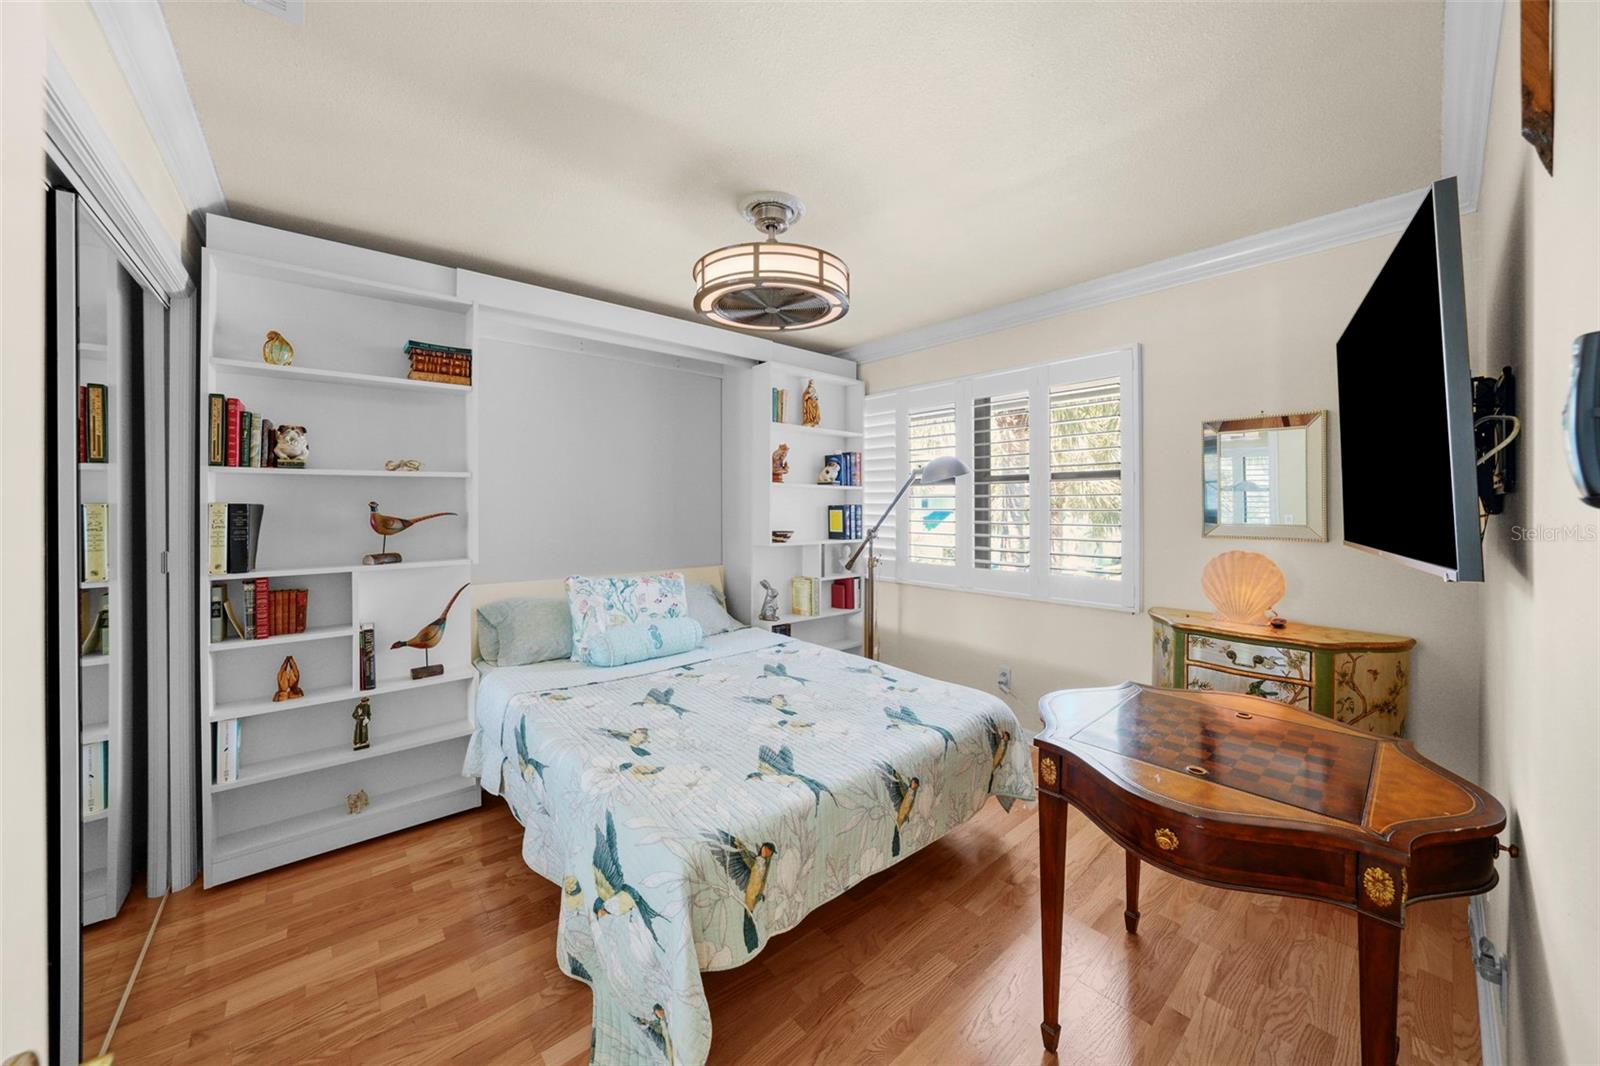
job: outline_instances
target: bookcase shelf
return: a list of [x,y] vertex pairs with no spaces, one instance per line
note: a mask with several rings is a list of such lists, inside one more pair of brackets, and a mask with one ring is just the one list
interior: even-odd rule
[[[199,639],[203,877],[209,887],[478,805],[478,783],[460,776],[477,674],[470,664],[470,599],[463,596],[430,660],[446,667],[439,676],[412,680],[406,671],[424,661],[420,651],[390,648],[425,626],[470,575],[476,548],[477,397],[472,386],[405,378],[408,340],[477,350],[478,309],[473,302],[423,288],[448,273],[436,266],[306,240],[262,227],[231,228],[201,251],[198,462],[201,545],[210,545],[209,503],[263,505],[256,570],[210,574],[208,550],[195,586],[203,620]],[[313,464],[307,468],[210,466],[210,396],[230,396],[275,423],[305,425]],[[308,629],[259,639],[210,640],[210,597],[213,586],[228,585],[237,612],[240,581],[306,589]],[[374,567],[358,561],[381,544],[367,528],[367,501],[381,500],[383,513],[410,516],[446,511],[455,515],[388,541],[407,561]],[[274,703],[276,668],[290,654],[301,668],[303,697]],[[287,367],[264,363],[258,353],[266,330],[277,330],[294,344],[297,360]],[[218,736],[237,721],[236,780],[217,783]],[[371,747],[352,752],[349,714],[362,698],[372,701]],[[373,624],[378,685],[360,690],[361,626]],[[383,470],[383,461],[401,455],[423,461],[420,471]],[[370,806],[351,815],[341,798],[365,791]]]
[[779,483],[773,482],[770,486],[775,490],[806,490],[828,492],[861,493],[864,487],[801,482],[789,482]]
[[94,667],[107,665],[112,661],[112,657],[108,654],[102,653],[95,653],[86,655],[80,655],[79,660],[80,667]]
[[298,633],[283,634],[264,638],[235,638],[210,642],[208,649],[213,655],[227,652],[329,639],[350,638],[356,634],[355,626],[340,626],[314,627]]
[[420,381],[398,376],[322,369],[296,366],[278,366],[262,362],[228,359],[212,359],[208,363],[214,371],[221,374],[258,375],[309,384],[327,384],[403,391],[446,396],[464,396],[472,394],[472,386],[428,381]]
[[844,608],[822,607],[813,615],[797,615],[781,611],[779,619],[771,621],[756,620],[753,624],[761,628],[769,629],[776,625],[814,622],[859,614],[862,608]]
[[774,437],[792,435],[802,437],[822,437],[847,440],[861,440],[864,436],[863,431],[818,426],[811,427],[796,423],[768,421]]

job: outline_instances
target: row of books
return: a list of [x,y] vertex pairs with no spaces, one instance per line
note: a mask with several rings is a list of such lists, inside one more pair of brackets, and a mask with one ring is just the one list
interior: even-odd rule
[[208,504],[208,569],[210,574],[245,573],[255,569],[261,527],[264,516],[264,505],[214,502]]
[[218,642],[230,639],[265,639],[271,637],[306,632],[309,592],[305,588],[271,589],[267,578],[243,581],[242,621],[235,615],[226,584],[213,584],[210,604],[211,641]]
[[859,540],[864,534],[862,504],[844,504],[828,506],[827,527],[828,539]]
[[777,423],[783,423],[786,419],[786,410],[788,389],[772,388],[772,422]]
[[855,610],[859,605],[859,581],[855,578],[833,580],[830,592],[830,600],[832,607],[838,609]]
[[820,578],[805,576],[796,576],[791,579],[791,613],[796,616],[812,616],[820,613],[821,600],[820,589]]
[[239,772],[239,752],[242,733],[242,723],[238,718],[217,724],[215,731],[214,764],[214,775],[217,783],[228,783],[238,780]]
[[472,383],[472,349],[409,340],[405,350],[410,362],[408,379],[467,385]]
[[219,394],[208,394],[208,464],[213,466],[302,468],[304,460],[283,460],[275,454],[279,427],[259,414],[245,409],[240,399]]
[[838,463],[839,471],[836,484],[847,486],[856,487],[861,484],[860,477],[862,458],[862,452],[845,452],[825,455],[824,460],[825,467],[830,462]]
[[82,814],[87,816],[99,813],[109,808],[109,741],[100,741],[81,746],[81,770],[80,777]]
[[88,383],[78,387],[77,434],[78,463],[106,463],[108,459],[108,437],[107,432],[108,390],[104,384]]
[[80,503],[80,545],[79,558],[80,582],[103,582],[109,580],[109,504],[102,502]]

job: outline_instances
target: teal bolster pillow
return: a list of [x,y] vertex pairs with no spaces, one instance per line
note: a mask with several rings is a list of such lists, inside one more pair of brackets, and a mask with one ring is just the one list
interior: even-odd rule
[[692,618],[682,617],[613,625],[591,639],[585,653],[587,665],[598,667],[614,667],[687,652],[700,646],[705,636],[701,624]]

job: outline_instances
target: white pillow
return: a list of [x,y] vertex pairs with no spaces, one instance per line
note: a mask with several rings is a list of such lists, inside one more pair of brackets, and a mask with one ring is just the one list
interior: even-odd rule
[[709,583],[697,582],[688,586],[688,616],[699,622],[705,635],[710,636],[743,628],[747,628],[728,613],[720,589]]

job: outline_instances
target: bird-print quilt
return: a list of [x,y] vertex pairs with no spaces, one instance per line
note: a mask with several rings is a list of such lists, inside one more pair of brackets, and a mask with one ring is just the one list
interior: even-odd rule
[[564,972],[591,985],[594,996],[592,1062],[702,1064],[709,1054],[713,1026],[699,974],[741,965],[820,905],[935,840],[976,813],[991,794],[1004,803],[1034,797],[1027,741],[1009,707],[992,696],[810,644],[746,631],[685,656],[602,673],[608,679],[585,684],[581,674],[562,675],[560,687],[518,692],[487,682],[480,690],[477,727],[464,771],[504,798],[525,827],[523,856],[534,870],[563,888],[557,961]]

